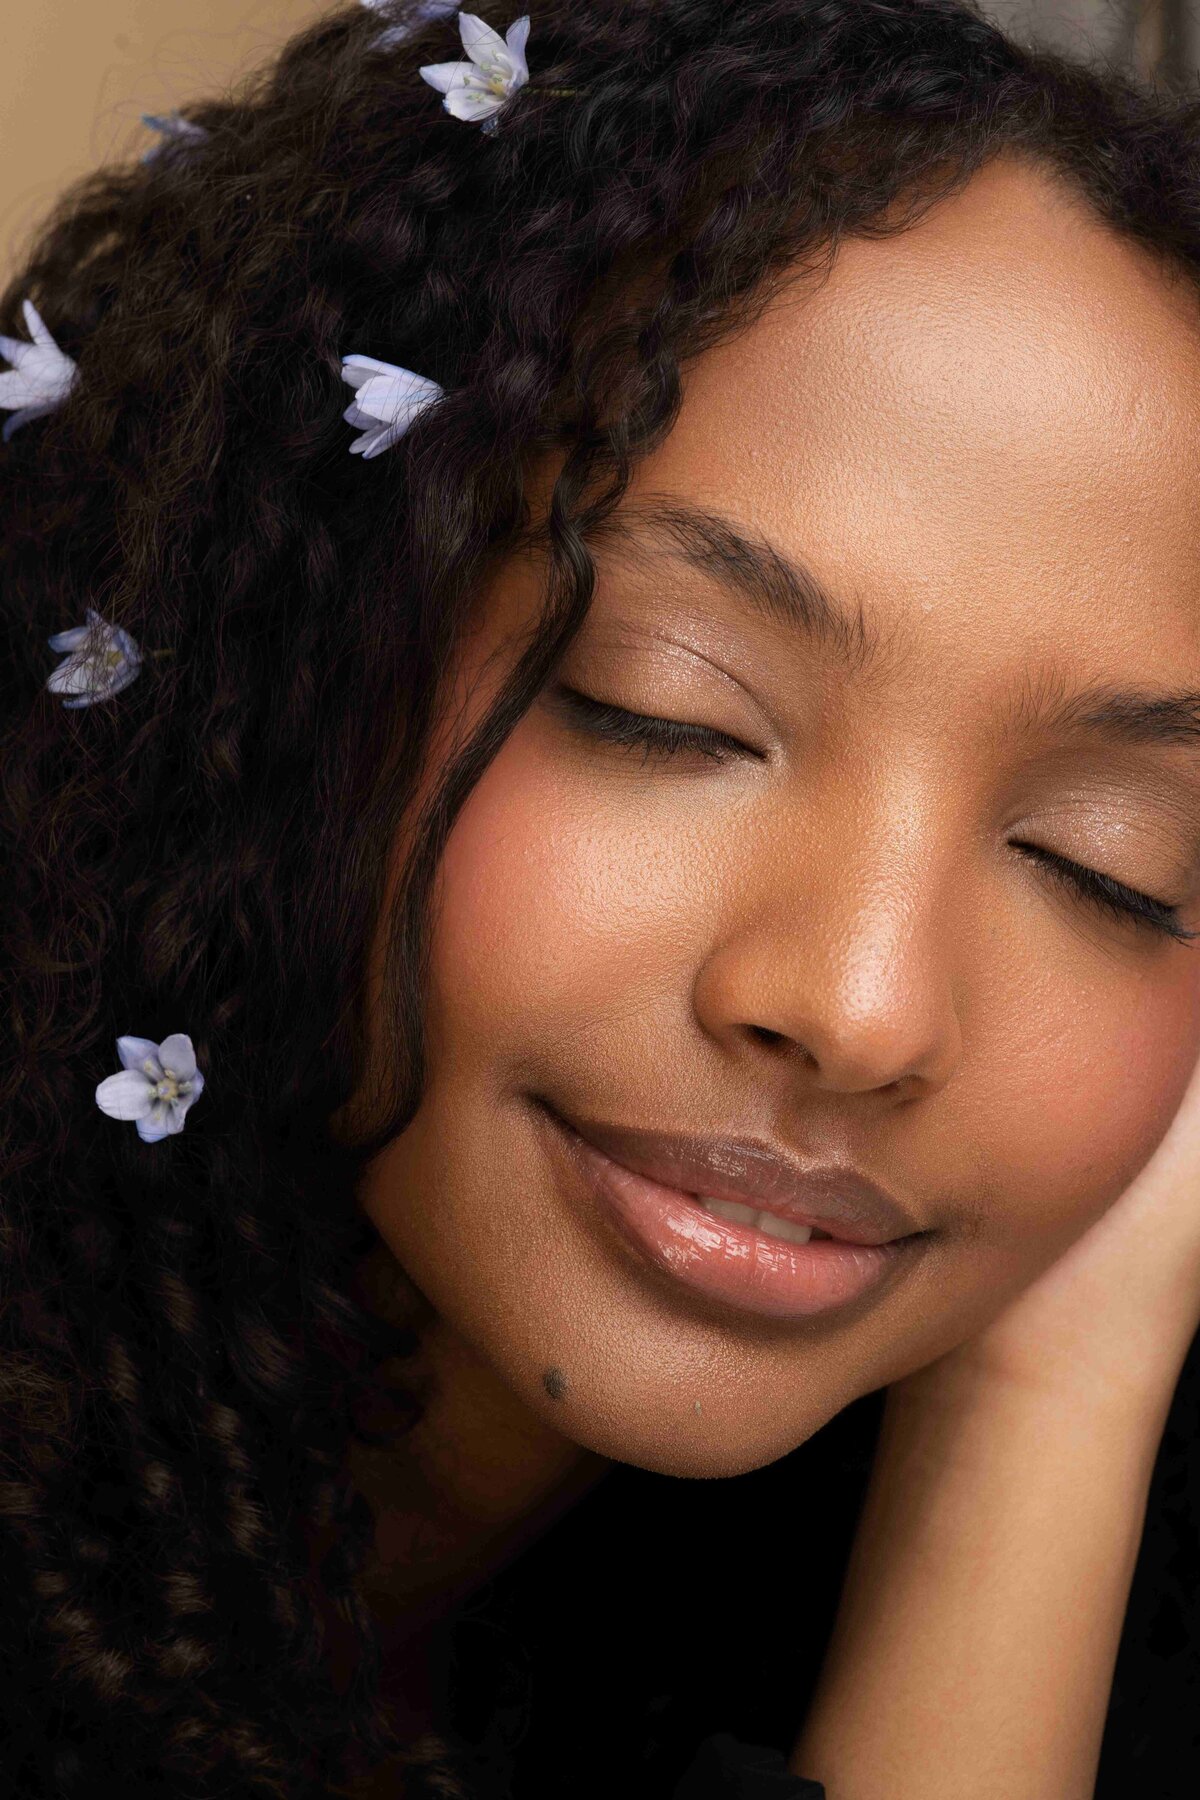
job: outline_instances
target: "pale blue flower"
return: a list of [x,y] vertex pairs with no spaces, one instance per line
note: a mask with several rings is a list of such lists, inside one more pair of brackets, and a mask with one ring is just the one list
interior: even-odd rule
[[142,124],[161,134],[163,141],[146,152],[141,159],[143,163],[153,160],[173,141],[190,141],[197,142],[206,140],[210,135],[206,128],[186,119],[178,111],[163,115],[142,115]]
[[[448,16],[459,9],[459,0],[423,0],[423,4],[419,5],[409,23],[388,28],[372,41],[372,49],[389,49],[410,37],[419,24],[436,20]],[[362,0],[362,4],[371,10],[383,11],[391,4],[391,0]]]
[[83,707],[110,697],[129,685],[138,674],[143,658],[137,642],[121,627],[109,623],[90,607],[86,613],[87,624],[56,633],[47,640],[53,651],[71,653],[50,673],[45,685],[53,693],[75,696],[62,701],[65,708]]
[[31,301],[23,301],[23,314],[32,341],[28,343],[0,334],[0,352],[13,367],[0,373],[0,408],[14,413],[4,424],[2,436],[6,442],[15,430],[30,420],[53,411],[69,394],[77,374],[77,364],[60,349]]
[[205,1087],[204,1077],[197,1069],[192,1040],[187,1034],[171,1034],[159,1044],[134,1036],[121,1036],[115,1041],[123,1070],[102,1080],[94,1091],[97,1104],[106,1115],[122,1121],[136,1121],[138,1133],[144,1142],[154,1142],[183,1131],[186,1112]]
[[370,357],[356,354],[342,358],[342,379],[356,389],[356,397],[343,414],[344,420],[365,432],[349,446],[351,453],[361,454],[367,459],[379,455],[402,436],[419,413],[442,397],[444,391],[435,381],[393,364]]
[[529,78],[525,52],[530,26],[530,15],[523,15],[509,25],[504,39],[480,17],[460,11],[458,15],[461,40],[470,60],[424,65],[419,70],[420,76],[444,95],[443,106],[454,117],[469,122],[481,121],[483,132],[494,133],[499,123],[495,115]]

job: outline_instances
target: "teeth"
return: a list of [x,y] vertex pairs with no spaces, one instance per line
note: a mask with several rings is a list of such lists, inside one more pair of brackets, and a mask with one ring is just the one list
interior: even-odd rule
[[698,1193],[696,1198],[709,1211],[732,1222],[753,1225],[765,1235],[801,1244],[805,1243],[815,1236],[821,1237],[829,1234],[816,1232],[811,1228],[749,1206]]
[[813,1229],[762,1211],[756,1222],[756,1227],[766,1235],[797,1243],[807,1243],[814,1235]]
[[748,1224],[755,1224],[762,1215],[759,1210],[746,1205],[698,1193],[697,1197],[707,1209],[733,1222]]

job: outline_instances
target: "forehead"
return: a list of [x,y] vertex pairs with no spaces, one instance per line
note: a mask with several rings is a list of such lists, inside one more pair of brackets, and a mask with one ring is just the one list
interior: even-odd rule
[[823,580],[897,624],[907,609],[969,635],[985,625],[1034,649],[1138,633],[1141,650],[1200,646],[1200,308],[1193,288],[1146,250],[1115,235],[1052,176],[1007,158],[989,165],[912,228],[888,238],[846,240],[823,284],[800,280],[783,291],[758,320],[684,369],[684,400],[675,428],[633,481],[718,504],[782,548],[805,558]]

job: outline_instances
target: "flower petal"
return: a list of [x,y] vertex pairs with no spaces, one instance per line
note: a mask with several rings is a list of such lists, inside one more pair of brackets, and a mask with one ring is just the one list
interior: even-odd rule
[[445,390],[434,380],[397,365],[356,353],[342,358],[342,378],[356,390],[356,399],[342,412],[345,421],[364,431],[364,436],[349,444],[350,452],[369,458],[379,454],[395,442],[420,411],[443,396]]
[[176,1033],[164,1038],[158,1048],[160,1060],[165,1074],[169,1069],[175,1078],[182,1081],[191,1079],[197,1072],[193,1043],[188,1034]]
[[170,1134],[170,1110],[165,1101],[156,1098],[148,1115],[137,1121],[138,1134],[144,1142],[158,1142]]
[[154,1090],[147,1078],[133,1070],[124,1070],[106,1078],[97,1085],[95,1092],[96,1103],[106,1115],[121,1120],[140,1120],[149,1115],[154,1104]]
[[84,693],[76,697],[64,699],[62,703],[64,709],[77,709],[99,703],[110,698],[113,690],[110,686],[103,689],[89,689]]
[[[124,662],[111,672],[107,685],[106,693],[103,697],[110,698],[124,690],[140,673],[140,662]],[[64,705],[70,704],[64,701]]]
[[497,56],[507,56],[507,46],[498,33],[479,16],[460,11],[458,16],[461,40],[465,51],[472,61],[480,66],[494,66]]
[[[390,27],[372,41],[372,49],[388,49],[411,36],[419,24],[440,19],[458,10],[460,0],[424,0],[423,4],[417,7],[412,23]],[[388,0],[362,0],[363,4],[375,10],[381,10]]]
[[39,348],[52,350],[56,355],[62,355],[54,339],[31,300],[27,298],[22,301],[22,310],[31,339]]
[[528,79],[528,70],[525,53],[530,27],[530,15],[522,15],[509,26],[505,35],[506,46],[513,64],[520,74],[523,81]]
[[442,391],[436,384],[402,370],[390,375],[376,375],[366,382],[360,390],[355,404],[373,418],[390,423],[401,422],[407,425],[418,412],[435,403],[441,396]]
[[[27,407],[13,413],[6,422],[0,435],[0,439],[7,442],[16,430],[30,421],[53,412],[55,408],[54,402]],[[0,406],[5,403],[0,400]]]
[[89,704],[119,692],[136,677],[143,659],[137,642],[121,628],[110,624],[92,607],[87,607],[86,626],[55,635],[49,642],[51,649],[71,648],[71,655],[49,675],[45,685],[52,693],[80,695],[81,699],[63,703],[70,705]]
[[23,346],[9,338],[3,339],[8,359],[14,366],[0,374],[0,407],[17,415],[5,422],[3,437],[6,442],[15,430],[31,419],[54,409],[70,392],[78,372],[75,362],[59,349],[32,301],[23,301],[23,313],[33,341]]
[[342,379],[357,389],[374,374],[405,376],[418,385],[429,380],[392,363],[356,353],[343,357]]
[[0,406],[15,407],[26,402],[38,403],[43,398],[39,384],[33,372],[27,366],[0,372]]
[[482,93],[470,88],[465,87],[452,90],[446,95],[443,103],[445,110],[458,119],[470,122],[488,119],[506,104],[506,97],[487,92]]
[[446,93],[453,87],[460,86],[466,77],[476,77],[477,71],[471,62],[454,61],[419,66],[419,75],[439,92]]
[[356,399],[342,416],[347,418],[352,409],[373,419],[384,418],[391,420],[398,412],[405,411],[411,415],[413,409],[440,399],[445,391],[436,381],[396,365],[357,355],[343,358],[343,379],[356,389]]
[[[155,1081],[162,1079],[163,1071],[158,1045],[151,1040],[131,1035],[123,1035],[116,1040],[117,1053],[124,1069],[138,1071]],[[147,1070],[144,1065],[149,1061],[153,1066]]]
[[77,652],[70,656],[52,671],[45,684],[49,691],[56,694],[86,695],[97,698],[104,697],[108,687],[102,680],[98,681],[94,665],[89,656]]
[[47,639],[48,647],[57,652],[71,651],[79,647],[86,640],[89,628],[85,625],[71,628],[55,634]]
[[380,454],[394,443],[403,435],[404,427],[395,423],[379,425],[373,430],[351,443],[350,450],[352,454],[361,454],[366,461]]
[[51,413],[56,409],[54,405],[48,403],[21,409],[14,413],[6,423],[0,435],[6,443],[15,432],[26,424]]
[[163,115],[142,114],[142,124],[168,138],[196,141],[204,140],[210,135],[207,129],[192,121],[183,118],[179,111]]
[[135,639],[121,627],[112,625],[111,630],[113,647],[120,651],[126,662],[137,665],[143,660],[140,647]]
[[343,378],[356,389],[356,398],[344,411],[342,418],[366,434],[349,445],[351,453],[371,457],[379,454],[397,440],[420,412],[443,396],[444,390],[436,381],[407,369],[369,357],[354,355],[343,358]]

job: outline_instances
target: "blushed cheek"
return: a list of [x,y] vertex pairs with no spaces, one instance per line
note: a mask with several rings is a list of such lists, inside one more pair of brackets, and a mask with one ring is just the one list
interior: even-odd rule
[[459,1072],[466,1065],[526,1065],[570,1033],[586,1030],[612,938],[621,928],[607,883],[620,880],[603,845],[569,809],[518,727],[479,782],[456,821],[440,864],[429,986],[430,1048],[435,1057],[441,1048]]
[[1061,1247],[1078,1235],[1114,1202],[1147,1162],[1171,1123],[1200,1053],[1200,971],[1177,969],[1146,980],[1133,995],[1125,978],[1106,988],[1103,984],[1056,1029],[1029,1045],[1020,1059],[1005,1059],[992,1116],[994,1167],[1003,1171],[1012,1231]]

